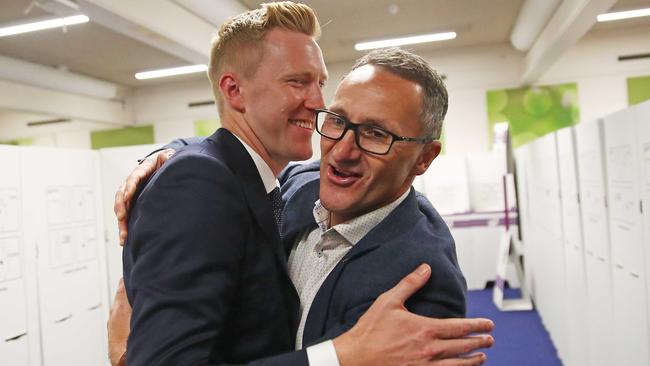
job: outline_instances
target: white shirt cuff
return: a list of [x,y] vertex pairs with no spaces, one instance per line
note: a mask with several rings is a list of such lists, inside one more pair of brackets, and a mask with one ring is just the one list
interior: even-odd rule
[[306,348],[307,355],[309,363],[309,366],[339,366],[339,363],[334,345],[331,340],[328,340]]

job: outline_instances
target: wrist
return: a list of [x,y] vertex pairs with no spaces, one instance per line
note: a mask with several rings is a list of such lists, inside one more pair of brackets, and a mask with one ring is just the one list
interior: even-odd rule
[[360,362],[363,355],[361,352],[355,352],[355,340],[354,336],[350,335],[350,330],[332,340],[336,353],[339,362],[339,366],[355,366],[362,365],[364,362]]

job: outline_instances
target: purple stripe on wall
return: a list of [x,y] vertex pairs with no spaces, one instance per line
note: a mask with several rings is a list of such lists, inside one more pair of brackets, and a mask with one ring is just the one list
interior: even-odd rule
[[[494,219],[472,219],[470,220],[455,220],[450,222],[449,225],[452,228],[458,228],[481,227],[494,226]],[[510,225],[514,226],[518,225],[517,218],[510,217],[508,221]],[[505,218],[499,218],[496,226],[505,226],[506,220]]]

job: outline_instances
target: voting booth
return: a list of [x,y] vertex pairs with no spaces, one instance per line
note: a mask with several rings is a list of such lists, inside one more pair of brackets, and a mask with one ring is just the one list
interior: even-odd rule
[[517,149],[515,153],[519,194],[520,228],[526,253],[527,277],[538,310],[565,365],[650,365],[650,305],[648,301],[650,289],[650,216],[647,211],[650,197],[650,101],[595,120],[585,121],[577,125],[551,133]]
[[578,187],[578,172],[576,155],[575,130],[571,127],[556,131],[556,136],[560,185],[561,213],[563,224],[563,243],[565,262],[566,288],[566,307],[567,321],[565,329],[567,345],[565,355],[565,364],[570,365],[589,365],[588,341],[591,335],[584,331],[588,326],[587,314],[584,310],[588,307],[582,231],[582,224],[579,201],[580,202]]
[[38,317],[38,290],[36,276],[35,247],[26,244],[23,209],[24,201],[24,191],[22,187],[21,162],[20,148],[0,146],[0,154],[3,167],[3,177],[0,181],[0,313],[4,315],[0,317],[0,353],[4,365],[20,366],[25,365],[40,365],[40,343]]
[[116,220],[112,212],[115,191],[124,178],[137,164],[137,159],[152,150],[153,146],[141,146],[99,151],[0,146],[3,174],[0,180],[0,311],[3,315],[0,319],[0,365],[9,366],[108,365],[106,325],[110,306],[121,272],[121,249],[118,244]]
[[584,310],[587,315],[588,344],[589,361],[593,365],[602,366],[614,364],[614,355],[610,348],[614,341],[614,332],[613,325],[614,319],[609,232],[609,216],[607,209],[606,168],[605,164],[604,133],[601,119],[582,122],[575,126],[576,136],[576,144],[582,233],[584,246],[585,270],[588,305]]
[[641,190],[641,182],[642,160],[640,155],[639,126],[642,122],[636,107],[632,107],[607,116],[603,121],[605,136],[609,222],[611,247],[614,312],[615,356],[621,364],[650,364],[648,325],[645,251],[650,250],[643,240]]
[[0,349],[3,365],[41,365],[86,364],[100,365],[107,363],[106,336],[105,328],[109,306],[104,252],[98,156],[98,152],[39,148],[17,148],[3,147],[0,152],[4,170],[0,188],[0,288],[3,341]]
[[[642,237],[643,249],[645,252],[646,293],[647,295],[649,328],[650,326],[650,211],[650,116],[650,103],[644,103],[636,107],[637,141],[637,152],[639,159],[639,169],[641,198],[640,207],[642,214],[642,222],[643,232]],[[650,345],[645,346],[650,348]]]
[[561,358],[566,358],[567,349],[565,340],[567,317],[567,297],[565,261],[565,255],[563,241],[562,205],[561,204],[556,135],[552,132],[530,143],[528,172],[528,203],[530,211],[530,220],[527,234],[524,238],[524,245],[531,245],[528,259],[532,275],[531,290],[536,301],[536,306],[555,344]]

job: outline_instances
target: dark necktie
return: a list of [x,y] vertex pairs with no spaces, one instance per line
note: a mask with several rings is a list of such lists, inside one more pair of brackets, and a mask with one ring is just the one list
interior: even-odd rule
[[271,202],[272,207],[274,216],[278,229],[281,235],[282,221],[282,217],[283,203],[279,187],[275,187],[268,195]]

